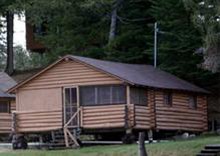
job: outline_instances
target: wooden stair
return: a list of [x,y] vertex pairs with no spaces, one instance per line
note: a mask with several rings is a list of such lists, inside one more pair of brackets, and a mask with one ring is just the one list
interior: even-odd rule
[[[51,135],[52,135],[52,140],[49,144],[49,148],[52,149],[61,149],[66,148],[65,141],[64,133],[63,129],[59,129],[61,130],[54,131]],[[76,129],[71,129],[72,134],[77,138],[80,136],[77,136],[81,134],[79,134],[80,132]],[[74,144],[71,140],[70,140],[69,144],[71,145]]]
[[220,144],[214,144],[212,145],[206,145],[204,149],[202,150],[201,151],[198,155],[197,153],[197,156],[218,156],[220,153]]
[[56,130],[58,131],[54,131],[52,134],[52,142],[50,143],[51,147],[55,147],[53,148],[58,147],[65,147],[64,135],[63,130]]

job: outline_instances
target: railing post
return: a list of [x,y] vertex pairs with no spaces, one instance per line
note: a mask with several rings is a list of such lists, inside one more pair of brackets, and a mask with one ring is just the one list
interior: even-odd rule
[[125,105],[125,127],[126,129],[129,128],[128,121],[128,105]]
[[14,110],[12,113],[12,133],[15,134],[16,132],[16,125],[17,127],[16,118],[16,112]]
[[133,127],[137,126],[136,125],[136,107],[134,103],[133,105]]

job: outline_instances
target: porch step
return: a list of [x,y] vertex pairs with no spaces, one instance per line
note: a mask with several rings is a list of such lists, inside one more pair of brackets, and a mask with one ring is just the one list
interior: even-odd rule
[[211,145],[207,145],[206,144],[205,149],[219,149],[220,151],[220,144],[212,144]]
[[200,152],[203,153],[216,153],[220,152],[220,149],[204,149]]
[[217,156],[217,154],[209,153],[201,153],[197,154],[197,156]]
[[64,134],[63,130],[57,130],[59,131],[54,131],[53,134],[54,135],[53,138],[53,142],[57,142],[64,141]]
[[[66,144],[65,146],[65,140],[64,133],[63,129],[55,131],[52,134],[52,138],[53,138],[51,143],[49,144],[49,148],[54,149],[54,148],[57,149],[62,148],[60,149],[65,148]],[[70,129],[70,131],[73,135],[74,136],[77,138],[80,134],[79,130],[75,128],[71,128],[73,129]],[[69,144],[71,147],[74,143],[73,142],[69,140]]]
[[196,155],[199,156],[217,156],[218,154],[219,152],[220,154],[220,144],[216,144],[212,145],[207,145],[203,148],[205,149],[202,149],[200,153]]

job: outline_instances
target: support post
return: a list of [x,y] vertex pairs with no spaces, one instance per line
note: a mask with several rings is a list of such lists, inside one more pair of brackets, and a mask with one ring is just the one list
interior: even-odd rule
[[[80,113],[81,113],[80,104],[79,101],[80,101],[80,96],[79,96],[81,94],[79,93],[79,86],[76,87],[76,91],[77,91],[77,112],[79,113],[77,114],[77,126],[78,126],[78,128],[80,128],[80,125],[81,123],[80,122],[81,120],[80,120]],[[79,111],[79,112],[78,111]]]
[[149,143],[152,143],[153,141],[153,134],[152,130],[148,130],[148,137]]
[[16,132],[16,112],[12,112],[12,133],[15,134]]
[[131,103],[130,100],[130,87],[131,86],[127,85],[126,90],[126,98],[125,113],[125,128],[127,129],[131,129],[130,119],[129,118],[129,107]]
[[68,128],[64,127],[63,131],[64,129],[64,133],[65,143],[66,147],[69,147],[69,144],[68,137],[66,129]]
[[128,116],[128,105],[123,106],[126,108],[124,108],[125,110],[125,117],[124,115],[125,127],[126,129],[130,127],[129,126],[128,119],[129,121]]
[[139,156],[148,156],[145,148],[145,132],[139,132]]
[[126,90],[126,95],[127,99],[126,97],[127,101],[126,100],[128,106],[128,104],[131,104],[130,99],[130,87],[131,86],[127,85]]
[[213,117],[212,122],[212,127],[211,125],[212,132],[215,132],[215,119]]

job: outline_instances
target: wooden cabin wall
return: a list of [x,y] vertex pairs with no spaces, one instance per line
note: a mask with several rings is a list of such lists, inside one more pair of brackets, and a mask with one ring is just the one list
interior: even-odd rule
[[10,102],[11,112],[15,111],[16,109],[16,100],[14,99],[13,98]]
[[[60,110],[61,113],[58,114],[62,120],[62,93],[63,87],[79,86],[86,85],[92,85],[115,84],[122,84],[123,82],[111,76],[92,68],[80,63],[74,61],[68,60],[64,60],[62,61],[38,76],[24,85],[16,91],[16,104],[17,110],[22,112],[27,111],[48,111],[56,109]],[[46,119],[46,115],[45,118],[39,121],[33,119],[31,123],[41,127],[45,127],[45,122],[56,122],[51,119]],[[27,126],[22,127],[22,131],[24,132],[32,128]],[[25,114],[21,116],[24,119]],[[31,120],[27,121],[31,122]],[[50,130],[52,129],[47,129]]]
[[170,130],[201,131],[206,131],[207,129],[207,111],[206,96],[201,95],[197,96],[197,108],[195,109],[189,108],[189,104],[188,100],[190,93],[173,92],[173,101],[172,106],[166,106],[164,103],[164,92],[162,91],[156,91],[155,93],[156,107],[156,127],[157,129],[166,130]]
[[12,116],[11,112],[15,110],[15,100],[13,99],[0,99],[1,100],[5,100],[10,101],[10,108],[12,110],[8,113],[0,113],[0,134],[2,134],[11,133],[12,117]]
[[21,111],[30,110],[48,110],[55,107],[57,108],[62,108],[62,88],[66,86],[67,87],[81,85],[87,85],[110,84],[118,84],[122,82],[108,75],[93,69],[85,65],[76,62],[70,61],[63,61],[58,64],[44,73],[35,78],[26,84],[18,90],[16,95],[17,97],[17,109]]
[[27,90],[19,90],[19,92],[17,94],[17,111],[39,111],[43,110],[60,109],[58,110],[62,111],[62,89],[60,88],[50,88],[48,89]]
[[135,105],[134,108],[135,124],[134,128],[137,129],[154,129],[155,127],[155,121],[154,104],[154,90],[150,89],[146,89],[147,97],[148,95],[148,100],[146,106],[139,105]]
[[16,113],[16,121],[17,119],[16,126],[16,131],[21,133],[26,132],[39,132],[55,130],[61,129],[63,124],[62,123],[62,111],[59,110],[61,109],[56,109],[54,108],[48,111],[34,111],[36,110],[30,111],[23,111],[25,112],[20,111]]

